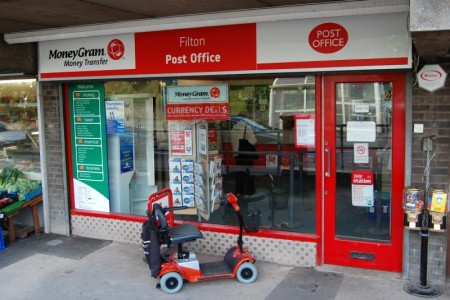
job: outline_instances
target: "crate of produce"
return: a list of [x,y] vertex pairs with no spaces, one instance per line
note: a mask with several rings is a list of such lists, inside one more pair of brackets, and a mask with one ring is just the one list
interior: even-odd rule
[[25,193],[24,197],[25,195],[25,201],[28,201],[32,199],[41,194],[42,194],[42,187],[40,187],[30,192],[26,193]]
[[2,227],[0,227],[0,251],[4,250],[5,248],[5,244],[3,236]]

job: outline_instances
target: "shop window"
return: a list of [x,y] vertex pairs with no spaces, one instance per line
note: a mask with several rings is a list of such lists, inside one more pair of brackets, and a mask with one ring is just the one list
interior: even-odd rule
[[[221,193],[254,193],[241,198],[241,207],[246,210],[257,210],[261,213],[260,226],[270,229],[310,233],[315,233],[316,216],[315,191],[315,144],[308,148],[295,147],[294,128],[294,116],[309,113],[312,117],[315,112],[314,78],[302,77],[282,80],[278,78],[206,79],[171,79],[147,81],[113,81],[105,84],[106,101],[123,101],[125,109],[125,130],[132,138],[134,157],[134,171],[124,184],[127,188],[126,200],[112,200],[123,204],[113,207],[112,211],[141,215],[145,215],[146,201],[149,194],[165,187],[173,188],[175,205],[187,205],[190,209],[176,212],[176,219],[230,225],[237,225],[237,220],[213,197],[220,197],[220,193],[213,195],[213,186],[220,186]],[[216,84],[226,87],[228,92],[229,119],[211,120],[167,120],[166,107],[171,88],[190,88]],[[239,123],[256,137],[256,159],[249,165],[238,164],[236,158],[237,151],[232,146],[233,130]],[[187,167],[182,163],[190,160],[202,162],[202,176],[209,176],[201,183],[192,181],[183,186],[181,170],[178,177],[174,172]],[[108,134],[108,147],[113,147],[114,134]],[[246,191],[248,185],[254,185],[254,191]],[[202,200],[197,192],[202,184]],[[287,81],[292,83],[286,86],[279,84]],[[214,180],[209,177],[215,168]],[[193,137],[187,142],[185,136]],[[183,145],[179,144],[182,135]],[[276,117],[276,122],[271,122]]]
[[39,143],[38,120],[38,110],[36,94],[36,80],[5,80],[0,82],[0,169],[9,168],[15,168],[25,173],[30,177],[34,179],[40,179],[40,166]]
[[163,115],[161,100],[160,85],[158,81],[114,81],[105,84],[106,110],[113,106],[119,107],[119,112],[115,116],[120,125],[107,127],[108,158],[110,197],[110,210],[114,212],[141,215],[146,214],[148,196],[165,186],[166,176],[168,168],[167,147],[167,133]]

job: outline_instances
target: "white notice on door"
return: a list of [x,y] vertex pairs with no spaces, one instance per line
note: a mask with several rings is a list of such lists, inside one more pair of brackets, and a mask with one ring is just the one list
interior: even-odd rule
[[373,121],[348,121],[347,124],[347,142],[374,142],[376,139],[376,123]]
[[354,153],[353,151],[354,157],[354,163],[360,163],[365,164],[369,163],[369,150],[368,143],[354,143]]

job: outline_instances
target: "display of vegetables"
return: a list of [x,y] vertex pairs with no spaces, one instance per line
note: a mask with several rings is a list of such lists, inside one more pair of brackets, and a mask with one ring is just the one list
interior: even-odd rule
[[21,171],[17,169],[11,168],[4,168],[0,173],[0,191],[10,194],[17,193],[18,195],[18,200],[25,200],[25,194],[33,191],[41,187],[41,180],[29,180],[25,178],[25,174]]
[[4,188],[7,185],[11,183],[13,183],[19,178],[24,178],[25,176],[23,172],[17,169],[11,168],[4,168],[0,173],[0,188]]

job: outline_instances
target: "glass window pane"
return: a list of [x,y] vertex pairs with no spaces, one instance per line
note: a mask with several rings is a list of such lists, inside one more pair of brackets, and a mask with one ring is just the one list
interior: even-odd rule
[[[392,92],[393,84],[388,82],[370,83],[341,83],[336,86],[336,187],[336,233],[339,237],[386,241],[390,240],[391,175],[391,140]],[[369,185],[356,186],[352,184],[352,173],[372,174],[374,181],[373,186]],[[367,155],[358,158],[356,149],[358,145],[368,149]],[[363,134],[367,140],[359,140],[360,134],[354,125],[349,127],[349,124],[361,124],[360,128],[365,128]],[[362,199],[361,193],[364,193],[365,201],[358,201]],[[369,140],[368,136],[374,136],[373,140]],[[366,126],[374,124],[373,129]],[[357,193],[355,189],[360,189]]]
[[33,78],[32,80],[8,80],[0,81],[0,169],[9,168],[17,169],[23,172],[30,179],[41,180],[38,120],[38,108],[36,94],[36,82]]
[[[220,142],[219,152],[224,158],[222,163],[223,193],[232,192],[239,195],[240,207],[246,210],[258,209],[261,213],[260,226],[269,229],[311,233],[315,233],[316,214],[315,169],[315,144],[307,149],[295,148],[294,117],[298,114],[309,114],[314,117],[315,113],[315,88],[314,77],[300,77],[298,78],[278,78],[210,80],[193,80],[185,79],[175,81],[180,86],[186,86],[216,83],[227,83],[229,87],[230,121],[208,122],[217,129]],[[233,147],[233,138],[244,134],[244,129],[254,135],[258,158],[251,162],[240,163],[236,158],[239,151],[237,144]],[[219,206],[211,215],[210,219],[200,221],[218,224],[238,224],[233,212]],[[200,219],[195,215],[178,215],[177,218],[195,221]],[[256,191],[251,195],[242,195],[249,192],[247,188],[253,180]]]

